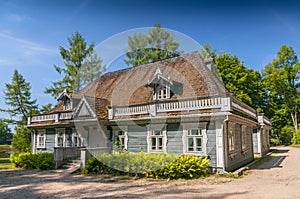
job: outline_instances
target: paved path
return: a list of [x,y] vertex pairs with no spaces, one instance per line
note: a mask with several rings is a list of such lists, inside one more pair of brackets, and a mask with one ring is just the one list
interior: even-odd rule
[[90,198],[256,198],[288,198],[292,199],[296,198],[300,198],[300,148],[280,147],[274,157],[269,161],[264,163],[254,170],[249,171],[245,177],[238,179],[217,177],[211,177],[204,179],[190,180],[188,181],[182,180],[167,182],[160,180],[143,179],[137,180],[124,179],[124,177],[92,176],[72,175],[63,175],[63,171],[49,171],[45,172],[27,171],[0,171],[0,199],[7,198]]

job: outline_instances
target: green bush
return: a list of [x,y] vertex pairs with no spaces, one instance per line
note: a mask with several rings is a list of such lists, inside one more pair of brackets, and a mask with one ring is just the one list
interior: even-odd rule
[[25,152],[27,153],[22,153],[12,156],[10,160],[11,160],[11,162],[15,164],[16,167],[20,167],[26,169],[36,169],[45,170],[54,169],[54,157],[53,153],[44,152],[42,153],[35,153]]
[[300,144],[300,129],[298,129],[295,134],[293,138],[292,139],[292,143],[295,144]]
[[87,174],[111,174],[115,175],[120,174],[122,175],[127,174],[133,174],[137,176],[148,177],[171,179],[181,179],[179,178],[188,179],[197,178],[205,175],[210,161],[206,158],[196,156],[188,155],[183,155],[179,157],[174,154],[160,154],[142,153],[142,152],[137,154],[130,153],[103,154],[96,157],[91,158],[87,163],[83,172]]

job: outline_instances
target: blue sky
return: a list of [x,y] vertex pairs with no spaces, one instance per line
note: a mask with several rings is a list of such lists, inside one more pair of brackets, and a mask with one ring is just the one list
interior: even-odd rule
[[[0,108],[5,107],[3,91],[6,83],[10,82],[14,68],[18,70],[32,86],[32,97],[37,99],[39,104],[55,103],[51,96],[43,93],[44,89],[51,85],[51,81],[55,81],[61,78],[52,66],[55,64],[60,66],[64,65],[59,53],[59,46],[68,47],[67,40],[75,31],[80,32],[88,43],[93,42],[97,45],[113,35],[131,29],[145,27],[150,27],[159,22],[166,28],[178,31],[187,35],[202,45],[207,42],[220,52],[221,50],[236,55],[244,62],[247,67],[260,70],[275,57],[280,46],[284,44],[293,46],[299,56],[300,50],[300,2],[287,0],[283,1],[240,1],[200,0],[196,1],[186,0],[161,1],[151,0],[140,0],[118,1],[111,0],[95,1],[91,0],[81,1],[77,0],[59,1],[52,0],[45,1],[0,0]],[[0,112],[0,118],[8,116]],[[125,67],[120,64],[120,68]]]

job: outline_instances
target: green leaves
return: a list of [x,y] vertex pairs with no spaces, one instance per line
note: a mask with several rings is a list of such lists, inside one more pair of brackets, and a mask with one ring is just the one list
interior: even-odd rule
[[137,154],[130,153],[103,154],[96,157],[91,158],[87,163],[85,168],[84,173],[91,174],[132,174],[147,177],[170,179],[189,179],[198,178],[206,174],[208,167],[210,163],[207,157],[201,157],[189,155],[183,155],[179,157],[174,154],[160,154],[142,153],[142,152]]
[[54,155],[55,154],[46,152],[38,153],[33,153],[27,152],[25,153],[20,153],[22,154],[15,155],[10,159],[12,163],[13,163],[17,166],[15,167],[20,167],[26,169],[36,169],[45,170],[54,169]]
[[58,73],[63,75],[62,79],[56,82],[52,82],[52,86],[45,89],[45,93],[50,93],[55,99],[66,89],[70,92],[78,91],[84,86],[98,78],[104,72],[105,68],[102,64],[102,60],[98,57],[94,50],[94,44],[92,43],[88,45],[82,35],[76,32],[70,37],[72,38],[67,38],[69,44],[69,48],[67,49],[61,46],[60,47],[60,54],[63,60],[65,66],[61,67],[54,65],[55,69]]
[[177,56],[180,54],[177,50],[179,46],[179,42],[174,42],[174,36],[169,32],[161,28],[161,24],[156,24],[154,28],[150,29],[147,34],[135,34],[131,37],[129,35],[128,40],[129,50],[126,51],[126,55],[129,59],[124,61],[128,65],[132,65],[133,67],[144,64],[151,63],[161,60]]
[[[7,112],[12,118],[17,117],[21,117],[22,123],[26,122],[27,117],[29,113],[33,111],[38,109],[38,108],[36,104],[36,100],[32,100],[31,98],[31,94],[30,90],[31,88],[30,83],[25,81],[24,77],[16,70],[14,70],[13,78],[11,83],[5,83],[6,89],[4,92],[5,97],[5,104],[9,106],[9,108],[7,109],[0,109],[0,111]],[[13,121],[20,121],[20,119],[16,119]]]

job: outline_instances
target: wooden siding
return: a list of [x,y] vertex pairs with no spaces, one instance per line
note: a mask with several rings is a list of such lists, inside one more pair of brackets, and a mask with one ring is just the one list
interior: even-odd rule
[[183,131],[182,126],[178,124],[168,124],[167,129],[167,151],[168,153],[172,153],[180,155],[183,153],[183,139],[182,141]]
[[[210,160],[210,167],[217,167],[216,154],[216,128],[215,123],[213,124],[212,122],[208,125],[206,133],[207,135],[207,146],[206,144],[207,150],[207,155],[209,156]],[[211,124],[213,125],[210,125]]]
[[128,152],[133,152],[137,153],[142,151],[143,152],[147,152],[147,127],[145,126],[141,126],[135,125],[133,126],[128,126],[128,144],[127,148]]
[[[227,157],[228,164],[227,167],[227,171],[232,171],[254,160],[253,147],[252,131],[252,127],[251,126],[251,131],[246,131],[246,149],[244,152],[242,149],[241,134],[242,136],[242,128],[241,124],[235,124],[236,127],[234,131],[235,135],[234,140],[235,140],[234,151],[229,152],[229,154]],[[227,142],[228,142],[228,137],[226,138]]]

